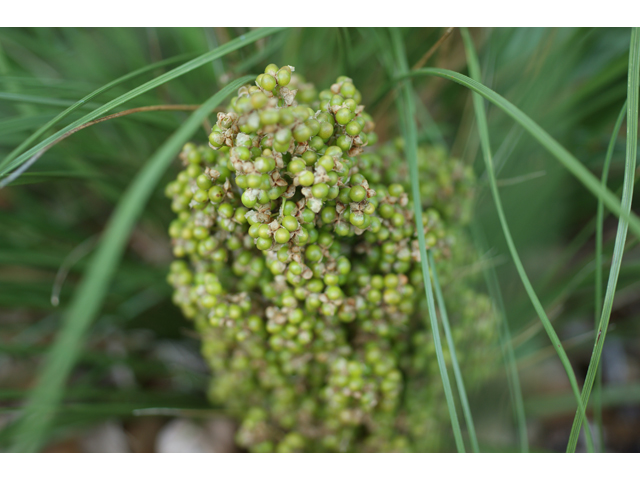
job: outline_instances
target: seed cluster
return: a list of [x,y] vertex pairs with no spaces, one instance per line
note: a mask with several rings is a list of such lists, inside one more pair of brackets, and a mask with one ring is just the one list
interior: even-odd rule
[[[214,374],[209,394],[213,403],[223,405],[241,421],[236,441],[251,451],[418,451],[436,448],[440,440],[439,425],[446,421],[432,340],[424,325],[424,294],[415,224],[403,169],[402,144],[371,148],[377,141],[373,122],[360,103],[361,95],[350,78],[340,76],[330,88],[319,92],[287,66],[269,65],[252,86],[241,87],[225,113],[219,113],[206,147],[187,143],[180,155],[184,168],[165,190],[176,216],[169,229],[176,261],[172,263],[168,279],[174,290],[173,300],[194,323],[202,338],[202,351]],[[431,186],[422,192],[426,204],[423,219],[428,248],[433,252],[447,296],[456,299],[449,308],[457,343],[465,346],[462,361],[470,364],[485,356],[493,331],[489,299],[475,291],[472,277],[459,270],[474,259],[461,227],[468,213],[473,185],[473,173],[444,156],[421,148],[421,184]]]

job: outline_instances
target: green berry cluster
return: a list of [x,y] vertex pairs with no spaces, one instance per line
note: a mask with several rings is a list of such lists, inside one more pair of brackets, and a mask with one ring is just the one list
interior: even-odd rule
[[[420,185],[420,191],[424,208],[434,208],[439,211],[446,221],[462,225],[467,224],[471,218],[476,180],[472,167],[458,159],[450,157],[441,146],[421,146],[417,152],[418,177]],[[387,183],[404,182],[409,178],[408,163],[403,159],[404,143],[402,139],[397,139],[382,146],[375,152],[367,152],[361,160],[361,169],[369,175],[370,180]],[[373,164],[373,169],[368,166]]]
[[[223,405],[240,420],[237,443],[251,451],[417,451],[433,448],[442,422],[432,410],[442,403],[432,343],[423,316],[424,289],[411,199],[390,155],[394,152],[399,163],[402,151],[383,148],[381,155],[370,147],[377,142],[372,119],[364,110],[360,93],[349,78],[340,76],[330,88],[319,92],[289,66],[269,65],[252,86],[241,87],[225,113],[219,113],[206,147],[187,143],[180,155],[184,168],[165,190],[177,217],[169,227],[175,257],[167,279],[174,289],[173,301],[194,324],[202,337],[202,351],[214,374],[209,394],[213,403]],[[490,343],[493,329],[490,303],[476,291],[472,278],[458,271],[471,252],[457,218],[438,208],[445,203],[438,188],[427,196],[423,220],[428,247],[443,270],[441,276],[456,304],[451,313],[458,341],[467,346],[465,360],[477,362]]]

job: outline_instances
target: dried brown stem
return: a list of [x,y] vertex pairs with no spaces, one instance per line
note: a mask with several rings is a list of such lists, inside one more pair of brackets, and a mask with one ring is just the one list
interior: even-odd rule
[[423,56],[412,68],[412,70],[416,70],[422,68],[439,47],[451,34],[455,27],[448,27],[444,34],[440,38]]
[[[423,67],[426,63],[447,38],[449,38],[455,27],[448,27],[444,33],[439,39],[423,56],[412,68],[411,70],[416,70]],[[377,111],[378,116],[382,116],[387,110],[390,107],[391,103],[395,97],[396,89],[392,89],[386,96]]]
[[109,115],[86,123],[73,129],[51,144],[43,149],[45,151],[57,143],[80,130],[104,121],[135,113],[150,111],[157,111],[161,110],[168,111],[172,110],[177,111],[193,111],[198,109],[201,105],[156,105],[154,106],[138,107]]

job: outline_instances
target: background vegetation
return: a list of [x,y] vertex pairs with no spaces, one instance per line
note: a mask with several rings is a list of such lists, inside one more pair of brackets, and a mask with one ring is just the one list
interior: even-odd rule
[[[497,210],[485,161],[491,149],[497,187],[514,245],[542,307],[565,348],[581,389],[588,369],[616,242],[618,218],[604,209],[602,253],[598,255],[598,197],[584,187],[584,175],[571,173],[549,149],[551,142],[536,138],[492,102],[474,101],[470,90],[447,79],[420,73],[423,66],[452,70],[476,79],[520,109],[600,180],[609,151],[610,168],[605,185],[621,199],[626,172],[626,207],[639,171],[635,171],[638,83],[633,81],[634,39],[629,29],[472,29],[464,44],[465,29],[269,29],[212,28],[208,29],[0,29],[0,182],[10,184],[0,190],[0,449],[56,449],[108,420],[123,426],[134,440],[159,429],[169,418],[207,418],[224,415],[208,406],[204,393],[207,375],[195,336],[172,303],[165,279],[171,255],[166,227],[173,216],[162,189],[178,168],[171,162],[184,140],[205,138],[208,114],[229,96],[217,92],[245,74],[261,72],[267,63],[288,64],[318,85],[327,85],[341,73],[352,77],[376,123],[381,143],[407,133],[399,128],[405,116],[413,117],[419,142],[438,145],[475,167],[479,182],[472,232],[479,250],[480,262],[467,268],[485,271],[488,290],[511,333],[495,351],[507,360],[483,386],[469,393],[481,451],[565,450],[577,406],[567,376],[518,273]],[[632,451],[640,450],[640,254],[635,216],[626,243],[619,233],[616,260],[624,248],[611,316],[602,362],[602,389],[597,379],[588,409],[595,450]],[[45,146],[38,143],[108,114],[157,105],[178,105],[175,110],[136,111],[86,128],[55,144],[18,176],[10,174]],[[416,70],[411,84],[398,82],[404,71],[396,57],[404,48],[407,68]],[[635,104],[635,119],[628,128],[624,116]],[[515,353],[515,371],[509,361],[510,346]],[[99,89],[103,90],[79,104],[75,103]],[[51,121],[73,104],[64,118]],[[393,98],[403,94],[399,110]],[[582,438],[577,449],[589,448]]]

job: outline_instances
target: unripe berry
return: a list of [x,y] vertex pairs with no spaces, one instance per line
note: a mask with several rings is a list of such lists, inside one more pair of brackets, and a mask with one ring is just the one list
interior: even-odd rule
[[268,91],[272,91],[276,86],[276,80],[273,76],[266,74],[262,76],[260,84],[261,87]]
[[346,108],[341,108],[343,109],[338,110],[335,115],[336,122],[342,125],[346,125],[347,124],[351,121],[352,117],[352,113],[350,109]]
[[275,233],[274,238],[277,243],[283,244],[288,242],[290,238],[290,234],[288,230],[285,228],[279,228]]

